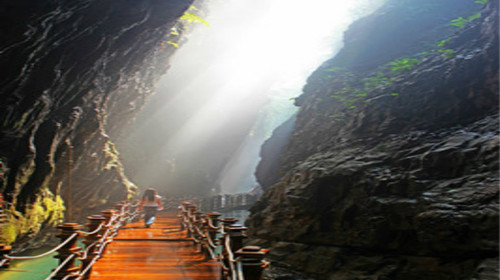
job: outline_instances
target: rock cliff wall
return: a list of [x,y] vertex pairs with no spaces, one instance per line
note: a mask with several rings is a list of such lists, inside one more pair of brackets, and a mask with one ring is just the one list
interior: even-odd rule
[[1,124],[0,133],[0,191],[12,206],[10,210],[12,220],[7,231],[10,236],[3,236],[10,243],[17,235],[36,232],[45,221],[57,222],[65,208],[71,206],[72,214],[81,216],[111,202],[126,198],[135,192],[135,185],[127,179],[115,143],[123,128],[142,106],[153,90],[158,79],[168,69],[168,58],[176,48],[167,42],[178,42],[179,36],[171,35],[171,29],[191,4],[191,0],[147,1],[101,1],[85,0],[71,1],[61,0],[41,1],[24,0],[20,1],[3,1],[0,10],[1,37],[0,48],[0,94],[2,98],[0,113]]
[[[276,181],[255,205],[247,222],[254,243],[272,248],[270,256],[276,266],[292,268],[316,279],[498,279],[498,5],[498,1],[489,1],[485,4],[471,3],[481,9],[479,18],[469,1],[389,1],[383,9],[357,23],[347,32],[344,50],[331,60],[326,62],[310,77],[302,95],[295,101],[300,107],[292,134],[280,157],[262,159],[279,164],[279,171],[259,181]],[[467,21],[461,27],[449,25],[460,16]],[[386,30],[387,26],[392,26],[387,35],[368,30]],[[375,39],[380,34],[384,40]]]

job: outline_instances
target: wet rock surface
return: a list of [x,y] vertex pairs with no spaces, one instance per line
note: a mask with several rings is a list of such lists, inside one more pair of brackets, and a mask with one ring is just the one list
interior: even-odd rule
[[254,243],[271,248],[270,258],[276,266],[301,272],[288,275],[271,272],[267,279],[498,279],[498,273],[498,112],[498,2],[485,4],[481,19],[451,34],[448,41],[455,54],[451,58],[438,53],[425,55],[412,70],[398,74],[388,83],[372,88],[365,97],[348,104],[344,100],[331,97],[349,87],[355,88],[357,83],[379,71],[375,69],[345,74],[347,70],[335,72],[333,79],[327,71],[337,65],[328,61],[310,77],[302,96],[297,99],[300,108],[292,135],[279,160],[279,173],[284,174],[251,209],[252,213],[247,222]]
[[110,207],[110,203],[125,199],[135,191],[135,186],[127,177],[119,158],[119,152],[115,145],[127,124],[135,115],[153,91],[159,78],[168,68],[168,60],[175,50],[167,41],[177,42],[179,38],[170,34],[172,28],[192,2],[180,0],[166,1],[96,1],[88,0],[66,1],[3,1],[0,10],[0,19],[2,38],[0,45],[0,93],[2,100],[0,107],[0,161],[1,165],[0,190],[22,216],[45,191],[68,200],[71,185],[72,212],[76,218],[95,213],[102,207]]
[[259,183],[263,189],[267,189],[278,181],[281,176],[279,169],[278,159],[286,145],[292,133],[295,122],[295,118],[292,118],[287,121],[275,129],[271,137],[265,141],[261,148],[261,153],[260,151],[261,158],[266,159],[260,161],[255,171],[255,175]]

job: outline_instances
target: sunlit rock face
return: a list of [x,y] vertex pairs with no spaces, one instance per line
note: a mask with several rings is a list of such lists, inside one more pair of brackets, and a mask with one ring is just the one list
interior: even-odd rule
[[135,189],[124,173],[114,142],[120,137],[122,128],[142,106],[161,75],[167,70],[169,57],[175,48],[166,42],[179,40],[170,35],[171,29],[193,1],[185,0],[153,1],[94,1],[90,0],[68,1],[25,1],[3,1],[0,8],[1,34],[0,51],[1,115],[0,154],[1,166],[0,189],[4,195],[20,211],[25,211],[27,206],[36,200],[42,190],[67,198],[68,185],[71,185],[72,212],[81,215],[90,209],[125,198]]
[[[270,257],[276,267],[287,267],[305,274],[304,278],[323,279],[498,279],[498,8],[498,1],[469,5],[471,1],[455,1],[447,5],[469,7],[459,13],[440,17],[443,29],[452,28],[448,34],[426,27],[432,34],[415,34],[415,29],[407,30],[412,35],[429,38],[416,49],[416,44],[387,44],[373,52],[373,58],[366,53],[361,61],[351,53],[367,45],[377,34],[362,33],[362,29],[381,30],[389,17],[397,35],[405,32],[397,26],[408,26],[408,17],[397,17],[409,9],[422,8],[422,19],[429,14],[427,1],[389,1],[384,9],[353,25],[353,30],[347,32],[345,49],[335,58],[326,62],[310,77],[302,95],[297,101],[300,108],[292,135],[280,156],[279,172],[285,175],[272,185],[254,207],[247,223],[253,243],[271,247]],[[475,13],[475,9],[482,9],[480,17],[465,24],[462,28],[450,26],[449,21],[460,16],[466,18]],[[269,278],[277,278],[287,273],[269,270]],[[402,63],[402,58],[418,60],[412,67]],[[384,67],[379,67],[397,59],[401,62]],[[393,69],[399,65],[409,66],[404,70]]]

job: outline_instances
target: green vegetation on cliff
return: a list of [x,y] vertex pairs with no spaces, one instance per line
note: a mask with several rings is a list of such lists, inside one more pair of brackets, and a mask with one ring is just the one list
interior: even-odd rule
[[109,139],[104,146],[103,151],[107,160],[106,164],[103,168],[103,170],[107,170],[116,169],[119,175],[122,185],[126,188],[127,194],[127,199],[132,199],[136,194],[138,190],[137,186],[133,182],[129,180],[125,173],[125,170],[120,160],[118,151],[115,144]]
[[5,214],[7,217],[7,223],[3,227],[1,232],[0,240],[6,244],[10,244],[16,240],[19,236],[33,236],[37,234],[44,225],[55,226],[63,221],[65,208],[63,200],[59,195],[55,195],[48,190],[48,188],[44,188],[36,198],[35,202],[28,206],[26,212],[24,214],[15,210],[13,207],[5,209]]
[[325,70],[326,74],[325,79],[332,79],[335,88],[340,88],[332,93],[331,97],[339,101],[341,105],[349,109],[354,109],[362,102],[367,102],[370,93],[378,89],[387,89],[390,96],[398,96],[399,93],[391,91],[389,87],[392,85],[395,80],[395,76],[413,70],[420,62],[420,60],[413,58],[402,58],[390,62],[380,67],[376,73],[372,75],[364,77],[358,77],[353,73],[339,67],[333,67]]
[[[174,36],[179,36],[182,34],[178,31],[184,29],[183,27],[178,25],[180,23],[184,23],[185,25],[190,24],[196,23],[200,23],[206,26],[210,26],[210,25],[207,21],[197,14],[200,11],[196,7],[192,5],[184,13],[179,19],[179,20],[178,24],[170,29],[170,31],[169,35]],[[179,46],[178,42],[175,42],[171,40],[167,40],[166,44],[174,46],[175,48],[179,48]]]

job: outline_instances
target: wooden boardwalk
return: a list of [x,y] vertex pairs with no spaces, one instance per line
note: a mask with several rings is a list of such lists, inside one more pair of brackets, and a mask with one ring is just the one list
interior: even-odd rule
[[119,280],[136,279],[147,280],[166,279],[215,280],[220,278],[218,264],[214,261],[205,261],[203,255],[196,253],[192,242],[185,240],[186,232],[180,231],[179,221],[173,213],[160,212],[155,222],[151,228],[145,228],[142,221],[130,224],[120,230],[118,235],[111,244],[109,244],[103,257],[95,263],[90,278],[92,280]]

